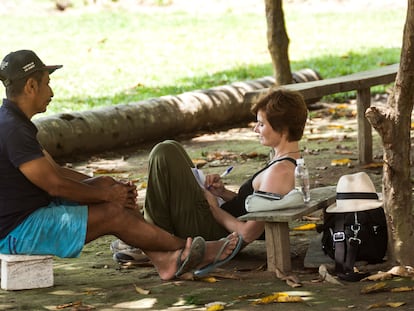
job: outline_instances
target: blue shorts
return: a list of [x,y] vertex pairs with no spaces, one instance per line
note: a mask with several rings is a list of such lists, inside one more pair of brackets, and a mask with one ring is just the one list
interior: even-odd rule
[[14,229],[4,238],[0,240],[0,253],[9,254],[53,255],[64,258],[67,257],[79,257],[85,243],[88,215],[88,207],[85,205],[79,205],[75,203],[62,200],[56,200],[51,202],[48,206],[38,209],[31,214],[18,226]]

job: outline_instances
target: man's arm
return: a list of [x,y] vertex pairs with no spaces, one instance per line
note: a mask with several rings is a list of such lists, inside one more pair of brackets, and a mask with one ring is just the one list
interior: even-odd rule
[[65,177],[68,178],[78,181],[83,181],[89,178],[91,177],[87,175],[72,169],[63,167],[56,163],[49,153],[45,150],[43,150],[43,153],[48,161]]
[[134,194],[136,188],[132,185],[115,182],[111,185],[98,187],[81,181],[84,177],[89,178],[89,176],[67,169],[61,168],[46,152],[45,156],[22,164],[19,168],[24,175],[34,184],[48,193],[52,196],[61,197],[77,202],[88,203],[115,202],[125,207],[135,208],[133,205],[135,201]]

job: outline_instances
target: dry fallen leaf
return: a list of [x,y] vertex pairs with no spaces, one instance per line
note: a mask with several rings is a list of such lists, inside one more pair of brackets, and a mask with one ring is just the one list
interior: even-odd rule
[[238,300],[245,300],[252,299],[256,299],[262,296],[263,296],[264,293],[262,292],[258,293],[257,293],[242,295],[237,297]]
[[326,281],[332,284],[340,285],[344,285],[334,277],[328,272],[328,270],[326,266],[322,264],[322,265],[319,266],[319,272],[320,278],[324,281]]
[[207,161],[203,159],[192,159],[192,161],[195,167],[197,168],[201,168],[207,164]]
[[252,303],[256,305],[264,304],[268,304],[278,302],[284,303],[285,302],[303,302],[303,301],[302,297],[298,296],[291,296],[286,293],[280,292],[258,299]]
[[330,124],[326,126],[328,127],[326,128],[331,129],[344,129],[344,126],[341,124]]
[[80,301],[74,301],[76,302],[71,302],[64,304],[63,304],[56,306],[56,309],[59,309],[70,308],[82,305],[82,302]]
[[111,169],[101,168],[97,168],[93,170],[94,175],[95,174],[111,174],[124,173],[128,172],[126,170],[114,169],[115,168]]
[[218,282],[218,279],[214,277],[213,277],[209,276],[211,277],[206,277],[200,278],[201,281],[209,283],[214,283]]
[[292,228],[292,230],[305,231],[310,230],[314,230],[316,228],[316,224],[314,223],[308,223],[310,224],[306,224]]
[[150,293],[150,290],[148,290],[141,288],[134,284],[135,290],[136,292],[140,294],[147,295]]
[[337,159],[331,160],[331,166],[344,166],[348,165],[352,163],[352,160],[348,158],[343,158],[341,159]]
[[389,291],[394,292],[403,292],[414,291],[414,287],[403,286],[405,287],[401,287],[393,288]]
[[371,169],[378,168],[383,166],[383,162],[382,161],[380,162],[372,162],[363,166],[364,169]]
[[282,280],[285,280],[287,284],[288,285],[294,288],[301,287],[302,285],[298,277],[292,274],[287,275],[283,273],[283,272],[276,268],[276,272],[275,270],[276,277],[277,277]]
[[381,303],[372,304],[367,307],[367,309],[379,308],[386,307],[396,308],[402,306],[406,304],[405,302],[379,302]]
[[414,275],[414,268],[410,266],[395,266],[386,272],[390,273],[395,276],[406,277],[413,277]]
[[77,302],[72,302],[65,304],[59,305],[55,308],[58,309],[72,308],[69,310],[74,311],[88,311],[96,309],[94,306],[90,305],[86,305],[84,304],[80,301],[75,301]]
[[209,303],[205,305],[206,307],[206,311],[217,311],[224,310],[226,303],[218,301],[216,302]]
[[392,278],[392,274],[387,272],[378,272],[378,273],[371,275],[362,279],[361,281],[382,281],[387,280]]
[[361,293],[364,294],[374,293],[379,292],[385,291],[389,288],[387,288],[387,284],[384,282],[380,282],[378,283],[374,283],[376,284],[366,286],[361,289]]

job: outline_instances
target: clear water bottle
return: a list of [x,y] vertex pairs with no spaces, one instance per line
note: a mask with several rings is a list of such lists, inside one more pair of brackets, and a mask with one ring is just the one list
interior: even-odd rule
[[304,200],[305,203],[310,201],[310,186],[309,173],[303,158],[300,158],[296,160],[297,165],[295,169],[295,188],[302,192]]

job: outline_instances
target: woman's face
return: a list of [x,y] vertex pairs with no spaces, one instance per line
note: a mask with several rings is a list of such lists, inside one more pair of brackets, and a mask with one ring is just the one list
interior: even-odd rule
[[259,134],[259,140],[262,145],[266,146],[273,147],[273,148],[278,146],[283,137],[281,133],[274,131],[274,130],[268,121],[265,113],[262,109],[257,112],[257,123],[254,128],[254,131]]

